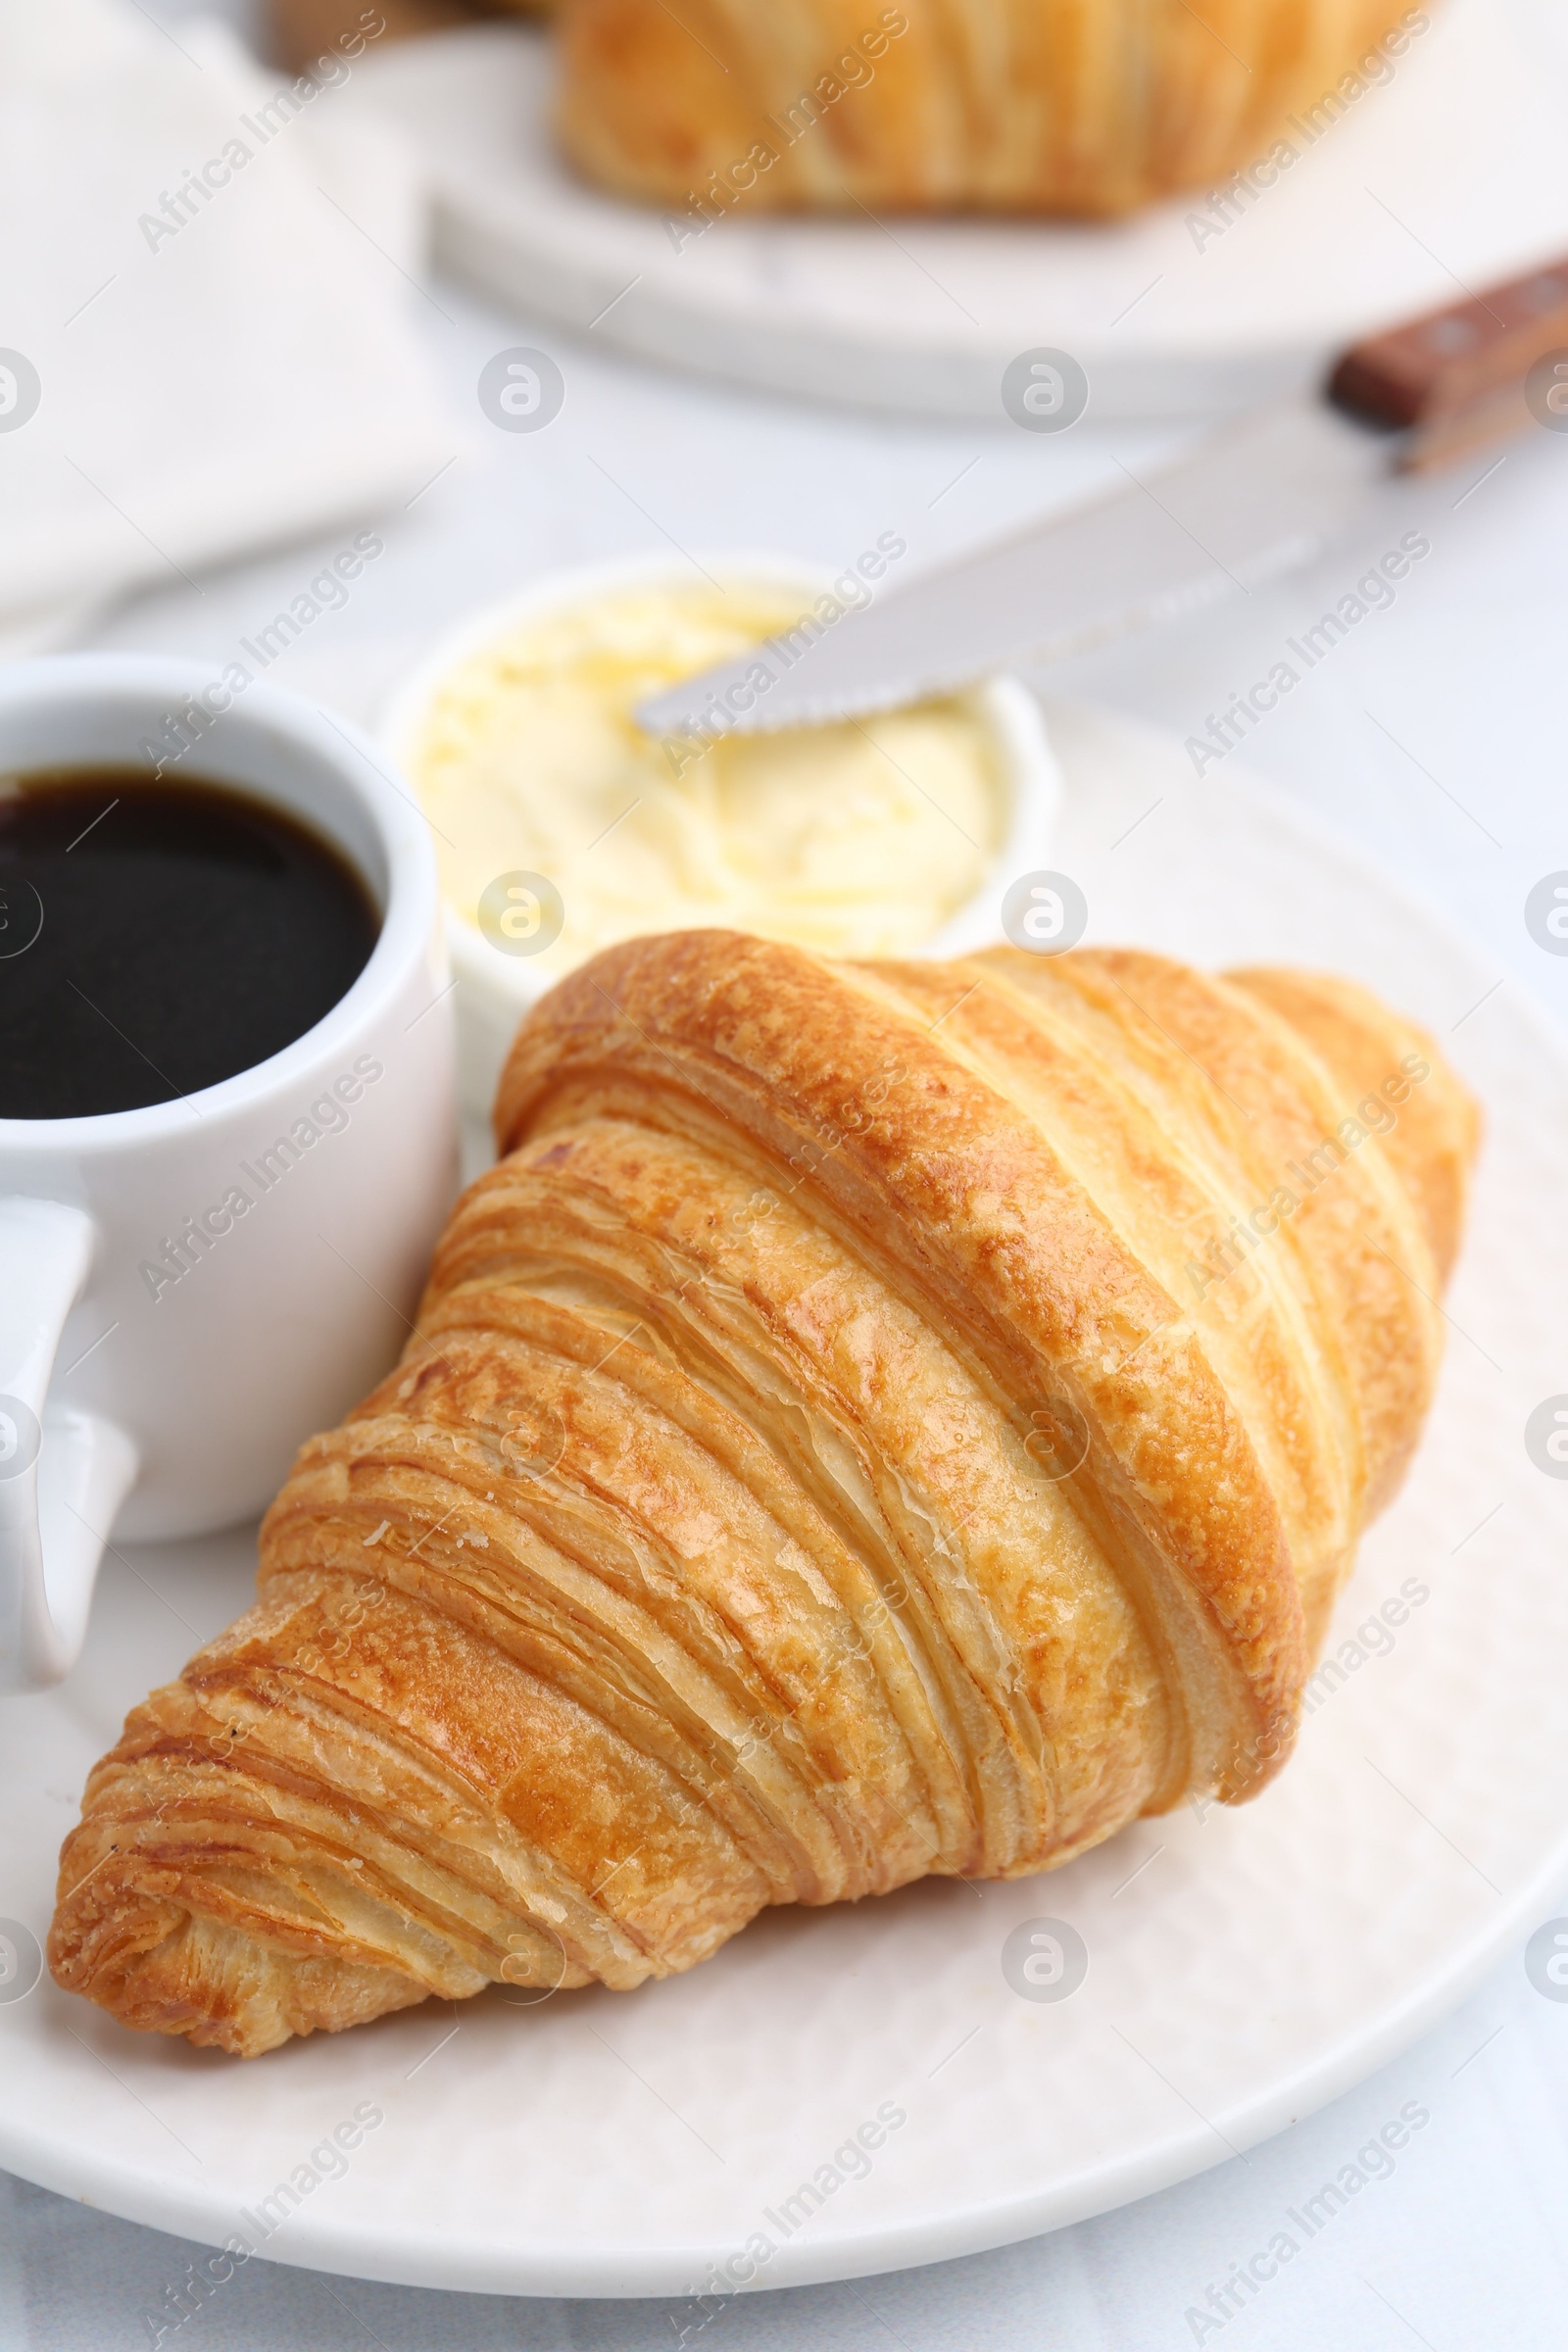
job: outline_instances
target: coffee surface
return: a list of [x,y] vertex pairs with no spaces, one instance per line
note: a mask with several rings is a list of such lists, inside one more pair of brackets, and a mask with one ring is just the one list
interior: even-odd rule
[[361,876],[323,836],[239,790],[201,780],[151,783],[136,769],[94,768],[0,779],[0,1118],[62,1118],[130,1109],[194,1094],[264,1061],[309,1031],[339,1002],[369,959],[381,921]]

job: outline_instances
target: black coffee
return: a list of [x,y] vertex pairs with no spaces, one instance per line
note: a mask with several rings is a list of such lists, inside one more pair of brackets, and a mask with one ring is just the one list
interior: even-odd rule
[[152,783],[139,770],[105,768],[0,778],[0,1118],[60,1118],[125,1110],[195,1093],[262,1062],[307,1032],[342,998],[369,958],[381,920],[360,876],[324,838],[258,800],[212,782]]

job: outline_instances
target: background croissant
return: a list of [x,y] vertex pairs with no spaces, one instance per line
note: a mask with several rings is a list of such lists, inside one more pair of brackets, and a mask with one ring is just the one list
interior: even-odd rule
[[[1398,22],[1401,48],[1428,20],[1385,0],[565,0],[559,16],[563,45],[562,136],[572,159],[600,185],[686,212],[696,201],[714,219],[732,206],[956,209],[1114,216],[1181,189],[1208,184],[1256,160],[1284,135],[1299,154],[1368,84],[1354,70]],[[1305,112],[1310,128],[1290,130],[1288,117]]]
[[1288,1752],[1300,1690],[1360,1529],[1400,1479],[1430,1396],[1477,1119],[1429,1040],[1349,983],[1274,970],[1212,978],[1142,953],[989,954],[961,963],[839,964],[730,933],[685,933],[614,948],[563,983],[522,1025],[497,1102],[502,1160],[453,1212],[404,1362],[346,1423],[307,1445],[263,1529],[259,1604],[131,1715],[63,1849],[53,1971],[127,2022],[244,2053],[489,1982],[627,1987],[699,1962],[768,1903],[853,1899],[934,1872],[1004,1877],[1049,1868],[1195,1789],[1250,1795]]

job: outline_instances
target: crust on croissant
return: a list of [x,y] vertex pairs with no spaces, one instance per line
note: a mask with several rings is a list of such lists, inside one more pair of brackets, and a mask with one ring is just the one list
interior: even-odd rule
[[1388,68],[1380,59],[1370,77],[1355,71],[1400,19],[1393,0],[910,0],[880,10],[861,0],[565,0],[560,130],[568,154],[588,177],[611,190],[715,220],[731,209],[896,207],[1113,217],[1177,191],[1220,181],[1286,141],[1293,161]]
[[1289,1752],[1300,1691],[1362,1526],[1398,1484],[1430,1399],[1478,1119],[1430,1039],[1348,982],[1266,969],[1214,978],[1148,954],[1093,950],[1042,960],[1003,948],[961,963],[842,964],[729,933],[685,933],[613,948],[560,985],[521,1026],[496,1104],[501,1159],[453,1211],[404,1361],[341,1427],[310,1442],[263,1526],[259,1603],[131,1714],[64,1847],[51,1967],[124,2021],[243,2053],[486,1984],[632,1986],[700,1962],[767,1903],[855,1899],[934,1872],[1007,1877],[1052,1867],[1194,1790],[1250,1796]]

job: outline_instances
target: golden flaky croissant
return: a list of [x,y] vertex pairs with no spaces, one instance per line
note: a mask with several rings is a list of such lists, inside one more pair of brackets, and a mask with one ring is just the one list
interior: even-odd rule
[[564,0],[561,132],[570,158],[601,186],[671,208],[696,229],[733,208],[890,208],[1115,216],[1173,192],[1221,180],[1283,141],[1292,162],[1372,85],[1430,20],[1394,0],[899,0],[886,8],[859,0]]
[[700,1962],[767,1904],[858,1898],[935,1872],[1004,1877],[1048,1869],[1196,1789],[1247,1797],[1287,1754],[1302,1685],[1362,1526],[1398,1484],[1431,1396],[1477,1117],[1429,1039],[1349,983],[1274,970],[1212,978],[1145,953],[987,954],[963,962],[834,964],[788,947],[712,931],[632,941],[569,976],[522,1024],[497,1102],[501,1160],[454,1210],[405,1360],[348,1421],[307,1445],[263,1528],[259,1604],[131,1715],[64,1848],[52,1969],[127,2023],[244,2052],[492,1982],[627,1987]]

